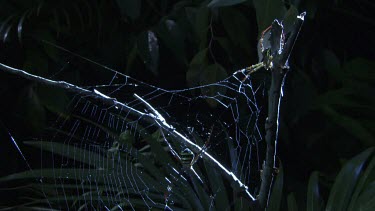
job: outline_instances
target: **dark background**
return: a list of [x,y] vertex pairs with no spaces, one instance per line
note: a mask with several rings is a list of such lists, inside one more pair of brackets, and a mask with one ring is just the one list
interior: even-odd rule
[[[327,1],[299,0],[293,1],[244,1],[228,6],[207,7],[210,1],[185,0],[177,1],[163,0],[93,1],[59,1],[1,0],[0,5],[0,62],[18,68],[53,79],[65,80],[78,85],[92,85],[104,78],[103,68],[43,42],[47,41],[145,82],[168,89],[178,89],[197,85],[202,78],[190,78],[189,74],[202,71],[211,64],[216,64],[225,69],[227,75],[239,69],[257,63],[257,40],[260,32],[268,26],[274,18],[283,18],[288,8],[296,7],[299,12],[307,11],[306,19],[290,59],[291,70],[287,77],[281,109],[279,150],[278,155],[285,169],[286,193],[293,192],[305,194],[308,177],[312,171],[319,170],[324,179],[324,188],[329,189],[343,162],[369,147],[375,145],[375,86],[374,39],[375,21],[371,15],[375,10],[375,3],[366,0],[350,1],[343,0]],[[64,92],[47,88],[1,71],[0,80],[1,176],[25,168],[7,134],[9,130],[16,139],[35,137],[45,128],[50,111],[60,111],[66,106],[67,100]],[[148,51],[148,33],[154,33],[157,41],[152,45],[157,51]],[[207,81],[218,81],[220,76],[212,76]]]

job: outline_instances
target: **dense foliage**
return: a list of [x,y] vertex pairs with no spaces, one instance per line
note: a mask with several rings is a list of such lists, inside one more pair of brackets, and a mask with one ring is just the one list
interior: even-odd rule
[[[5,0],[0,2],[0,62],[29,71],[38,75],[50,76],[56,73],[56,78],[73,82],[82,86],[95,84],[105,73],[93,70],[101,68],[54,46],[60,46],[70,51],[154,85],[170,89],[184,88],[217,81],[239,69],[258,63],[257,40],[260,33],[276,18],[283,18],[288,12],[307,11],[307,18],[290,59],[291,71],[288,75],[282,103],[280,125],[279,158],[283,164],[284,194],[295,193],[284,199],[282,206],[291,205],[295,200],[300,207],[306,207],[306,192],[321,175],[321,198],[326,202],[334,180],[345,161],[375,144],[375,88],[374,35],[375,21],[370,17],[375,4],[369,1],[328,1],[318,2],[311,0],[294,1],[268,0],[211,0],[181,0],[177,1],[127,0],[104,1],[100,0],[32,0]],[[40,86],[12,75],[1,72],[0,85],[1,106],[0,113],[2,141],[1,146],[1,168],[2,176],[23,168],[22,161],[17,162],[17,154],[11,143],[7,143],[6,132],[10,127],[17,138],[35,137],[45,126],[48,112],[62,111],[67,103],[65,92]],[[353,165],[362,164],[373,170],[373,151],[367,150]],[[373,186],[374,177],[372,173],[364,183]],[[64,75],[57,74],[63,68]],[[344,182],[335,184],[345,186]]]

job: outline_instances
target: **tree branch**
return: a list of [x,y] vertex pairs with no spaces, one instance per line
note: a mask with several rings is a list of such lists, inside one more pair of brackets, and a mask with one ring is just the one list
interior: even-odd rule
[[[268,95],[268,116],[266,120],[265,127],[266,132],[265,139],[267,145],[265,161],[264,160],[261,178],[261,185],[258,197],[258,209],[263,210],[267,207],[269,198],[277,168],[275,164],[277,152],[276,150],[277,144],[279,124],[279,112],[281,96],[281,91],[286,74],[289,68],[288,63],[289,56],[296,40],[304,19],[305,13],[303,13],[297,17],[292,30],[289,34],[284,34],[282,22],[281,24],[277,19],[272,24],[270,40],[271,46],[269,50],[270,56],[266,62],[268,64],[271,71],[271,84]],[[286,38],[285,45],[284,42]]]

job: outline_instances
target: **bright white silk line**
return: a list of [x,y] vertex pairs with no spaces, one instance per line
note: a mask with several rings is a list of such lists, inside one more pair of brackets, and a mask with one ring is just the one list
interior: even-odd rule
[[[188,145],[191,147],[195,148],[194,152],[201,152],[202,148],[198,145],[194,143],[187,138],[176,130],[175,129],[174,127],[168,124],[163,116],[154,108],[147,102],[142,98],[136,94],[134,94],[134,96],[147,106],[152,112],[155,119],[158,123],[161,126],[168,129],[168,131],[172,133],[181,139]],[[211,155],[207,152],[203,150],[203,153],[208,159],[209,160],[214,163],[228,175],[236,182],[237,182],[240,187],[244,189],[248,196],[254,201],[256,200],[254,196],[252,196],[248,189],[248,186],[241,182],[237,176],[232,172],[228,170],[218,161]]]
[[95,89],[94,88],[94,93],[95,93],[103,97],[103,98],[110,99],[114,99],[116,98],[112,98],[102,93]]
[[23,70],[14,68],[1,63],[0,64],[0,69],[20,76],[24,78],[38,82],[43,84],[61,88],[85,95],[90,96],[96,98],[100,98],[102,101],[112,105],[118,105],[122,107],[122,108],[135,113],[142,116],[146,114],[142,112],[141,112],[126,105],[125,104],[118,101],[114,98],[112,98],[102,93],[95,89],[94,90],[93,92],[70,83],[63,81],[56,81],[39,76],[35,75],[34,75]]
[[102,93],[95,89],[94,88],[94,93],[101,97],[106,99],[114,101],[113,102],[113,104],[118,105],[138,114],[138,115],[142,116],[146,115],[146,114],[142,112],[128,106],[123,103],[119,102],[116,98],[112,98]]
[[155,116],[154,117],[161,123],[166,127],[169,129],[175,130],[173,129],[176,129],[172,126],[166,123],[165,118],[154,108],[147,102],[142,98],[136,94],[134,94],[134,96],[147,106],[152,112]]
[[32,170],[32,169],[23,153],[22,152],[20,148],[17,143],[13,137],[8,130],[9,137],[10,135],[11,140],[15,146],[25,162],[30,170]]

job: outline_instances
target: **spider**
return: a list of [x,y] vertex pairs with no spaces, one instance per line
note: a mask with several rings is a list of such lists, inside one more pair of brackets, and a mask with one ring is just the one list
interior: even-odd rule
[[181,159],[182,164],[189,167],[190,168],[194,167],[193,166],[207,149],[210,143],[210,140],[214,125],[210,128],[209,136],[203,146],[198,153],[194,154],[191,150],[187,148],[185,149],[180,153]]
[[[258,49],[259,63],[256,64],[245,68],[245,74],[246,72],[245,78],[241,81],[243,82],[253,73],[264,67],[269,70],[272,66],[272,56],[269,51],[270,45],[269,40],[270,34],[272,27],[272,25],[268,27],[263,31],[262,31],[258,44]],[[263,54],[266,50],[266,57],[267,58],[263,59]]]

